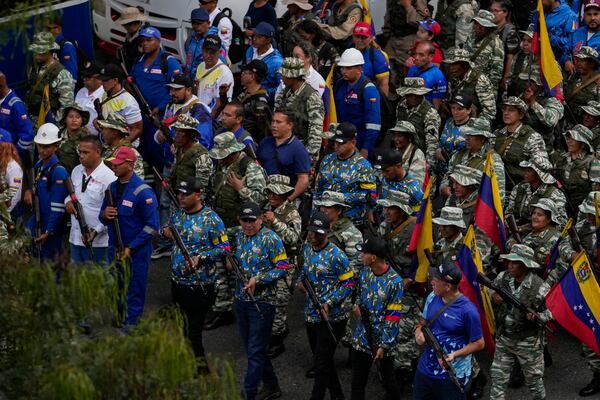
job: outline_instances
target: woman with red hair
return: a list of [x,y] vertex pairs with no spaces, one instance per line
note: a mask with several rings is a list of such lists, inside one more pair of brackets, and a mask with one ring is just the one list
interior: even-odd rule
[[11,214],[19,202],[21,197],[21,190],[23,175],[23,171],[21,165],[21,160],[13,143],[10,132],[0,128],[0,201],[4,202]]

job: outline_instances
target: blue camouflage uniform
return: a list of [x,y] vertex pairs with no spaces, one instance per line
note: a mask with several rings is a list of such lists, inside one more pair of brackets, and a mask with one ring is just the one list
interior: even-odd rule
[[[571,56],[571,37],[577,26],[577,16],[566,3],[562,3],[560,6],[545,14],[545,18],[550,42],[556,59],[562,66]],[[536,24],[539,15],[537,11],[533,11],[531,18],[531,23]]]
[[[172,56],[167,56],[167,71],[163,72],[161,68],[161,60],[165,51],[161,48],[159,53],[155,60],[147,67],[143,66],[149,54],[144,54],[132,68],[131,75],[148,103],[151,109],[156,108],[160,109],[160,114],[163,114],[166,106],[171,100],[169,89],[166,84],[170,82],[173,75],[181,72],[181,64]],[[154,135],[156,128],[148,118],[147,116],[143,114],[143,132],[140,141],[139,150],[144,160],[161,170],[165,162],[163,153],[160,146],[154,139]]]
[[345,160],[340,160],[335,153],[327,155],[322,161],[320,171],[317,177],[317,182],[314,195],[316,199],[320,199],[324,191],[328,190],[343,193],[346,204],[350,207],[345,214],[354,223],[360,225],[363,221],[366,211],[366,195],[376,197],[376,190],[375,175],[370,163],[356,151],[353,155]]
[[353,85],[342,79],[337,82],[334,96],[337,115],[338,120],[351,123],[357,128],[357,148],[360,150],[367,149],[370,156],[373,151],[375,142],[381,130],[380,99],[379,92],[374,84],[371,82],[366,85],[362,93],[362,98],[359,98],[359,89],[366,78],[364,73],[359,80]]
[[59,58],[60,63],[70,72],[74,80],[77,81],[78,77],[78,66],[77,51],[74,45],[71,41],[66,40],[62,32],[55,38],[55,42],[60,45],[61,42],[64,42],[60,51]]
[[[363,268],[358,278],[357,285],[359,289],[356,304],[369,313],[369,317],[375,340],[374,347],[382,347],[388,354],[395,346],[400,327],[399,322],[402,315],[402,300],[404,289],[402,279],[391,267],[387,266],[387,271],[379,276],[375,275],[370,268]],[[368,341],[364,326],[360,318],[353,333],[352,346],[355,350],[373,355]]]
[[465,140],[464,136],[461,131],[462,126],[457,126],[452,119],[448,119],[444,127],[440,136],[439,143],[439,147],[445,151],[448,157],[451,157],[454,153],[459,151],[465,148]]
[[[57,156],[53,155],[47,163],[43,165],[41,160],[36,163],[34,167],[34,171],[36,176],[35,183],[35,192],[39,199],[41,223],[41,230],[42,234],[46,232],[50,235],[41,248],[41,253],[40,258],[48,260],[52,260],[61,253],[62,243],[62,235],[64,227],[65,217],[65,206],[64,201],[67,196],[67,191],[65,185],[65,181],[69,176],[67,170],[60,164]],[[29,220],[28,227],[35,237],[35,218],[33,215]]]
[[389,181],[382,177],[381,178],[381,198],[387,198],[390,190],[404,192],[410,196],[409,204],[411,208],[418,207],[423,197],[423,192],[421,184],[415,179],[410,172],[407,172],[401,180],[397,181]]
[[576,30],[573,34],[571,39],[570,50],[570,54],[575,54],[579,51],[582,46],[587,46],[591,47],[595,50],[600,52],[600,32],[595,32],[588,40],[588,29],[585,25]]
[[199,212],[188,214],[180,210],[171,216],[171,221],[178,230],[184,244],[192,256],[199,256],[203,259],[199,263],[196,274],[185,274],[186,265],[183,255],[179,247],[174,246],[171,256],[172,279],[182,285],[214,284],[215,279],[216,263],[231,249],[223,222],[215,212],[205,205]]
[[[355,286],[354,279],[354,273],[350,267],[347,255],[330,241],[325,247],[317,251],[313,249],[312,245],[306,244],[303,250],[303,256],[304,264],[302,274],[302,278],[307,278],[314,288],[315,292],[321,303],[329,306],[329,316],[332,321],[341,321],[348,318],[343,306],[344,300],[350,296]],[[321,322],[320,315],[309,296],[304,310],[306,321],[313,323]]]
[[[152,240],[159,228],[158,203],[154,191],[140,178],[134,173],[124,189],[121,198],[117,197],[117,187],[118,179],[109,185],[117,209],[123,245],[131,249],[131,275],[126,300],[127,308],[125,320],[125,326],[135,325],[142,314],[144,307],[149,266],[152,249]],[[113,225],[107,220],[102,217],[107,204],[105,200],[100,213],[100,220],[108,227],[110,256],[115,259],[116,239]]]
[[18,97],[14,91],[10,90],[8,95],[4,98],[0,104],[0,127],[11,133],[13,142],[17,149],[20,157],[24,161],[29,161],[29,155],[33,145],[34,132],[32,123],[28,116],[27,109],[25,103]]

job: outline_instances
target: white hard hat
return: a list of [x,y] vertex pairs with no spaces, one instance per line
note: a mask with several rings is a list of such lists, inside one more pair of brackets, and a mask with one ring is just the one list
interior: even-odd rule
[[39,128],[35,137],[33,141],[37,144],[47,145],[59,142],[62,140],[59,134],[59,128],[55,124],[51,123],[45,123]]
[[349,67],[361,65],[365,64],[363,54],[358,49],[354,48],[349,48],[344,51],[338,63],[338,66],[343,67]]

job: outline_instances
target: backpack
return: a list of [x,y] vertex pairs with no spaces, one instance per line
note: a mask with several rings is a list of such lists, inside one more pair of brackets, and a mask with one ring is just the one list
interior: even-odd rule
[[215,16],[212,26],[217,27],[220,22],[222,18],[226,17],[230,19],[233,27],[232,38],[231,44],[228,51],[228,56],[232,64],[235,64],[243,60],[245,54],[244,37],[244,33],[240,26],[231,18],[232,12],[230,8],[225,8]]
[[[89,66],[91,61],[92,61],[90,57],[80,48],[77,40],[64,38],[58,43],[60,47],[59,52],[62,53],[64,45],[68,42],[72,44],[76,51],[77,61],[78,75],[80,75],[82,70]],[[80,76],[74,78],[78,83],[82,80]]]
[[388,130],[394,127],[396,122],[396,111],[394,106],[392,103],[376,84],[366,77],[358,89],[357,95],[360,102],[362,103],[363,99],[363,92],[368,83],[373,83],[379,94],[380,98],[380,105],[381,127],[380,133],[375,142],[375,146],[378,146],[384,139]]

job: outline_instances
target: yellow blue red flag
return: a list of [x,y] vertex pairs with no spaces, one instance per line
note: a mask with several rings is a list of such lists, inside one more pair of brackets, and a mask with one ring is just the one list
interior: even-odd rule
[[414,281],[421,283],[427,281],[428,268],[430,264],[425,253],[426,248],[431,252],[433,248],[432,210],[432,204],[430,196],[432,183],[432,180],[430,179],[425,190],[419,211],[417,215],[416,223],[411,236],[408,252],[413,254],[412,259],[411,276]]
[[563,77],[563,75],[557,62],[551,45],[546,24],[542,0],[538,0],[537,6],[538,18],[534,23],[534,33],[532,43],[532,48],[533,52],[539,55],[540,72],[540,76],[547,94],[556,97],[561,101],[565,100],[560,87]]

